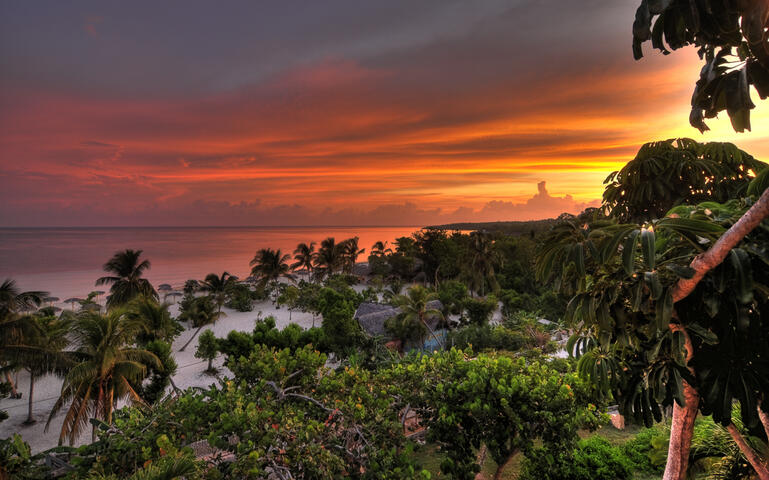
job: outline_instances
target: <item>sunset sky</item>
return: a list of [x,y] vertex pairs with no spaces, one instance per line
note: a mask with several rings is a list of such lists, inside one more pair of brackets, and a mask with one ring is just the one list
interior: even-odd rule
[[753,133],[734,134],[726,117],[709,122],[713,130],[703,135],[688,125],[689,100],[701,63],[692,49],[664,57],[645,45],[646,58],[636,63],[631,54],[631,24],[639,0],[335,1],[221,2],[187,1],[0,1],[0,226],[201,225],[420,225],[458,221],[525,220],[578,211],[600,199],[603,178],[629,160],[643,142],[677,136],[732,141],[762,160],[769,160],[769,102],[760,102],[754,92]]

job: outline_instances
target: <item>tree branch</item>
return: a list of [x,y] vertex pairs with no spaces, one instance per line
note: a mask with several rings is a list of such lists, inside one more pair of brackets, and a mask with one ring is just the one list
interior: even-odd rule
[[766,464],[758,455],[747,443],[739,431],[733,423],[730,423],[726,428],[741,451],[756,472],[760,480],[769,480],[769,469]]
[[706,251],[694,258],[689,266],[696,272],[691,279],[679,279],[674,288],[672,294],[674,303],[686,298],[695,289],[697,285],[708,272],[721,264],[731,250],[765,219],[769,218],[769,189],[767,189],[753,206],[734,224]]

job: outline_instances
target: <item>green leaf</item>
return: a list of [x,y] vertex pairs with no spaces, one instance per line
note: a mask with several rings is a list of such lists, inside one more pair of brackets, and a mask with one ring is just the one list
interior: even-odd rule
[[696,323],[692,323],[687,325],[685,327],[697,336],[705,343],[709,345],[715,345],[719,343],[718,336],[713,332]]
[[735,275],[735,282],[737,298],[742,304],[750,303],[753,299],[753,287],[751,261],[746,251],[740,248],[733,248],[729,254],[729,259],[730,265]]
[[641,239],[642,251],[645,262],[649,270],[654,270],[656,257],[655,240],[655,235],[653,229],[641,229]]
[[656,300],[660,299],[663,293],[663,288],[660,282],[658,274],[655,272],[644,272],[644,279],[646,283],[649,287],[651,291],[651,298],[656,301]]
[[656,304],[656,323],[658,331],[663,331],[667,329],[672,317],[673,305],[672,288],[667,288],[661,299]]
[[622,258],[623,266],[627,274],[630,275],[634,272],[634,255],[638,237],[641,231],[635,228],[627,237],[623,245]]

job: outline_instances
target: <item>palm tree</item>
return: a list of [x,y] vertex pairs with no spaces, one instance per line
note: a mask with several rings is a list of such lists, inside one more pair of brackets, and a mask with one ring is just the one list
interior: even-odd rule
[[34,387],[36,379],[48,373],[52,373],[62,378],[73,361],[70,352],[63,351],[69,344],[68,335],[72,323],[69,316],[58,317],[51,315],[29,315],[28,321],[37,323],[36,334],[25,343],[34,349],[25,354],[17,357],[17,363],[30,373],[30,382],[28,396],[28,416],[24,424],[35,424],[33,414],[33,401]]
[[345,240],[340,244],[342,252],[343,258],[342,260],[343,268],[347,273],[352,273],[356,262],[359,255],[365,253],[365,249],[359,249],[359,237],[356,236]]
[[499,254],[493,240],[489,234],[484,232],[475,231],[470,234],[470,255],[468,269],[468,275],[472,288],[477,292],[484,297],[486,284],[490,285],[493,291],[499,290],[499,285],[496,277],[495,268],[501,263]]
[[114,275],[98,278],[95,285],[111,285],[110,294],[107,300],[107,307],[110,308],[128,303],[132,299],[140,295],[158,299],[158,295],[151,283],[146,279],[142,278],[142,274],[151,267],[150,260],[139,261],[143,250],[127,250],[116,252],[112,258],[103,266],[104,271]]
[[428,317],[433,317],[444,318],[442,313],[439,309],[428,308],[428,303],[438,298],[438,293],[430,291],[422,285],[415,285],[407,291],[406,295],[398,295],[394,297],[393,303],[401,309],[399,316],[399,320],[402,324],[408,322],[415,324],[421,324],[433,337],[440,346],[443,347],[443,343],[436,335],[427,322]]
[[308,274],[312,274],[313,264],[316,255],[315,248],[315,242],[311,242],[310,244],[304,243],[299,243],[294,251],[294,257],[295,263],[291,265],[291,270],[303,269],[307,270]]
[[[59,438],[59,445],[67,438],[70,444],[74,443],[91,418],[97,418],[110,425],[114,409],[119,401],[125,399],[135,403],[144,402],[130,385],[140,383],[145,378],[148,366],[158,369],[162,368],[157,357],[145,349],[130,347],[141,329],[140,324],[128,318],[122,310],[114,309],[106,314],[89,311],[79,312],[72,329],[72,338],[78,347],[74,353],[79,362],[66,374],[61,393],[50,414],[46,426],[46,432],[54,417],[69,403]],[[92,434],[94,441],[96,434],[95,425]]]
[[192,327],[197,327],[197,329],[189,340],[183,346],[179,351],[184,351],[199,333],[203,327],[213,323],[225,314],[216,308],[210,296],[195,297],[190,304],[188,309],[182,311],[179,317],[181,321],[188,321]]
[[127,317],[141,324],[143,329],[137,336],[137,344],[144,345],[154,340],[161,340],[170,343],[178,334],[183,329],[176,320],[171,317],[168,303],[159,303],[152,298],[141,296],[131,301],[126,308],[126,313]]
[[43,303],[43,299],[49,296],[49,292],[39,291],[34,291],[20,292],[14,279],[6,278],[0,286],[0,314],[11,312],[18,312],[28,310],[39,307]]
[[389,242],[385,241],[386,242],[378,241],[371,247],[371,255],[376,257],[380,257],[392,254],[392,249],[388,246]]
[[323,276],[332,274],[340,267],[343,260],[344,248],[342,244],[337,244],[334,237],[329,237],[321,242],[321,245],[315,259],[315,268],[316,272]]
[[228,293],[237,283],[237,279],[225,271],[220,276],[213,273],[208,274],[202,282],[200,282],[199,290],[206,293],[209,295],[217,306],[218,313],[221,314],[221,309],[225,302]]
[[34,337],[38,333],[36,324],[29,321],[29,317],[19,315],[19,312],[39,307],[45,297],[49,296],[49,292],[39,291],[32,291],[20,292],[14,280],[7,278],[0,286],[0,365],[5,365],[4,370],[7,383],[11,385],[11,395],[15,398],[19,397],[17,387],[10,374],[12,369],[10,364],[15,363],[15,356],[29,352],[29,345],[25,344],[27,339]]
[[293,275],[290,274],[291,268],[288,263],[290,256],[289,254],[283,254],[280,249],[276,250],[269,248],[264,248],[257,251],[253,259],[251,260],[250,265],[252,267],[251,274],[257,278],[263,286],[270,282],[276,282],[282,277],[289,279],[293,279]]

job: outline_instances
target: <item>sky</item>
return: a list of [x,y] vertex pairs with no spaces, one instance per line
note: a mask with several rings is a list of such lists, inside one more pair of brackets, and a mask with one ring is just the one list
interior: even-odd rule
[[279,225],[420,225],[465,221],[525,220],[550,217],[599,204],[604,177],[630,160],[644,142],[687,135],[700,141],[732,141],[761,160],[769,160],[769,102],[759,102],[754,91],[753,133],[734,134],[726,117],[710,121],[711,131],[703,135],[688,125],[689,100],[701,63],[691,48],[665,57],[645,46],[646,58],[634,62],[631,51],[631,26],[638,0],[346,1],[69,1],[0,1],[0,226]]

